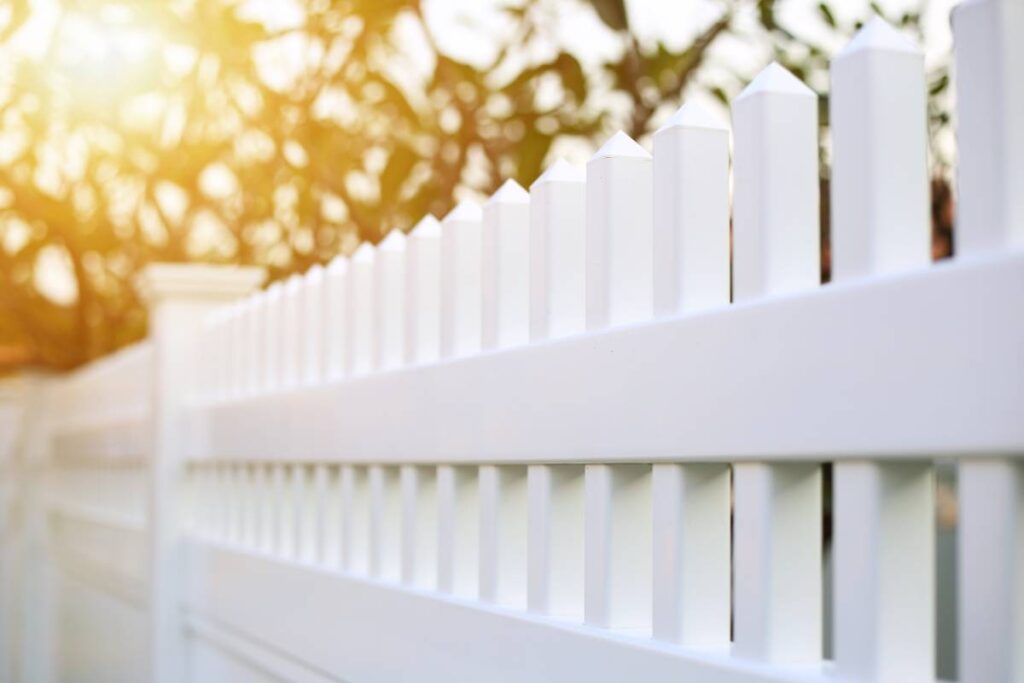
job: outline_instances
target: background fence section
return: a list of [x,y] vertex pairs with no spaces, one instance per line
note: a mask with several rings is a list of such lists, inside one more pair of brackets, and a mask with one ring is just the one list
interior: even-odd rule
[[[262,274],[251,270],[154,265],[141,283],[151,306],[152,340],[69,377],[45,380],[43,474],[14,495],[46,498],[7,506],[45,517],[41,563],[52,622],[29,641],[48,646],[61,679],[162,681],[615,680],[1024,680],[1024,466],[1024,203],[1024,89],[1012,30],[1024,31],[1024,16],[1015,4],[986,0],[965,4],[954,14],[960,101],[960,210],[955,259],[930,262],[924,65],[918,46],[876,18],[834,59],[831,99],[833,283],[819,284],[818,99],[797,78],[773,63],[734,101],[731,128],[688,103],[654,137],[650,150],[618,132],[580,169],[558,161],[528,189],[509,181],[481,206],[465,201],[440,221],[428,216],[414,228],[256,292]],[[936,516],[937,466],[955,474],[957,562],[945,567]]]

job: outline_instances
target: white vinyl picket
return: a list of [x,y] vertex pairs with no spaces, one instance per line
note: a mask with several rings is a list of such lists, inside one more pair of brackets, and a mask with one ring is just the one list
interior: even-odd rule
[[[45,385],[52,416],[30,427],[50,479],[26,477],[27,518],[44,540],[29,554],[45,571],[76,578],[132,606],[109,635],[125,642],[141,628],[150,648],[110,673],[110,679],[200,682],[243,671],[254,680],[467,680],[934,681],[936,671],[936,461],[952,459],[958,467],[958,675],[964,683],[1024,680],[1024,360],[1024,161],[1022,5],[1008,0],[971,0],[954,12],[959,124],[957,257],[931,264],[928,201],[926,82],[922,52],[906,35],[875,17],[833,59],[830,112],[832,283],[821,285],[818,95],[778,64],[767,66],[732,103],[732,176],[729,127],[693,102],[683,105],[644,146],[619,131],[581,168],[558,159],[527,189],[508,179],[481,206],[464,200],[439,222],[434,216],[258,291],[259,269],[157,265],[142,277],[152,323],[151,340]],[[37,617],[30,646],[58,628]],[[832,614],[831,659],[826,659],[826,614]],[[99,609],[82,623],[111,621]],[[822,580],[828,550],[832,589]],[[833,525],[826,546],[826,500]]]

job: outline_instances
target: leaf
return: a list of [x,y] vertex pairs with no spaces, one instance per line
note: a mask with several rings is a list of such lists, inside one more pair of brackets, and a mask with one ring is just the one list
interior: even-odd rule
[[616,31],[626,31],[629,29],[628,18],[624,0],[590,0],[590,4],[593,6],[599,17],[608,27]]
[[568,91],[572,92],[578,102],[582,102],[586,98],[587,90],[587,86],[586,79],[579,61],[573,56],[566,52],[562,52],[557,58],[555,62],[555,66],[560,74],[563,85]]
[[832,9],[824,2],[820,2],[817,7],[820,15],[827,25],[832,28],[837,28],[837,23]]
[[400,144],[392,152],[386,166],[380,176],[381,197],[397,197],[404,181],[413,167],[420,157],[415,151],[408,147]]
[[929,86],[929,94],[933,96],[942,93],[948,86],[949,82],[949,78],[948,74],[943,74],[934,82]]

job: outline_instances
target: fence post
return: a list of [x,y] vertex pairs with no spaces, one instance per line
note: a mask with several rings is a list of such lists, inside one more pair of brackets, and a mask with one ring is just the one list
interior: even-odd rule
[[[832,216],[833,274],[835,281],[925,268],[930,259],[927,167],[926,90],[923,52],[908,38],[877,17],[870,21],[832,62],[831,118],[833,135]],[[844,677],[889,680],[921,680],[934,678],[935,572],[934,470],[928,461],[884,462],[857,459],[836,462],[833,471],[835,660]]]
[[1024,46],[1019,39],[1024,26],[1024,4],[1010,0],[976,0],[958,5],[952,15],[955,47],[956,97],[957,112],[958,194],[956,225],[956,250],[958,254],[977,253],[1010,246],[1024,246],[1024,83],[1019,68],[1024,60]]
[[[735,149],[734,259],[733,288],[735,301],[746,301],[814,288],[820,280],[817,119],[817,99],[814,93],[780,65],[772,63],[733,102]],[[735,653],[779,665],[819,662],[822,649],[821,611],[822,601],[821,467],[815,463],[742,462],[734,466]]]
[[[1024,49],[1019,37],[1024,26],[1024,4],[1010,0],[978,0],[963,3],[953,11],[958,121],[958,193],[956,245],[957,256],[996,252],[1024,246],[1024,83],[1019,75]],[[958,539],[959,605],[959,680],[969,683],[994,680],[1021,680],[1024,675],[1024,624],[1021,619],[1024,590],[1024,465],[1012,459],[966,459],[959,463]]]
[[262,269],[191,264],[151,264],[142,271],[137,283],[140,295],[147,305],[154,348],[152,424],[149,477],[149,560],[150,658],[151,680],[162,683],[178,683],[186,679],[183,626],[181,622],[182,556],[179,506],[183,459],[185,398],[195,379],[196,343],[203,319],[214,308],[235,300],[257,288],[266,275]]

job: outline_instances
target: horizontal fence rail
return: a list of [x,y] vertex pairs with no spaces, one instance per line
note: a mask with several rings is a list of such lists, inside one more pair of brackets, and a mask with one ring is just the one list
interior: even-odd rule
[[[961,168],[956,257],[932,263],[928,203],[926,81],[921,48],[879,18],[871,20],[833,60],[830,105],[832,282],[821,284],[818,96],[777,63],[766,67],[732,103],[732,126],[688,102],[644,146],[617,132],[580,168],[558,159],[527,189],[509,179],[482,205],[466,200],[449,212],[257,291],[261,273],[155,265],[140,284],[151,307],[151,340],[52,383],[46,482],[47,564],[132,606],[110,630],[126,642],[145,623],[145,655],[109,660],[126,679],[351,681],[436,680],[965,681],[1014,681],[1024,676],[1024,525],[1024,233],[1021,58],[1010,37],[1024,30],[1024,15],[1011,2],[980,0],[955,10]],[[81,623],[99,625],[115,608],[79,607]],[[78,658],[65,635],[56,648],[56,662]],[[59,600],[83,602],[79,588],[65,588]]]

